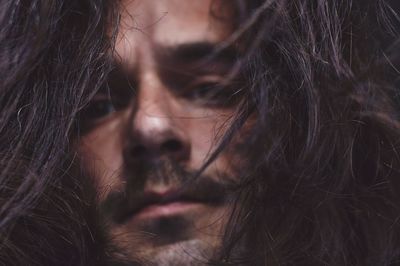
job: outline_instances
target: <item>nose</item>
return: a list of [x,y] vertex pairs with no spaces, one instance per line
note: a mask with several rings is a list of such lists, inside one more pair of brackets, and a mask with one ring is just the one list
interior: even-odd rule
[[145,160],[156,160],[163,157],[177,161],[183,161],[188,160],[190,153],[190,143],[188,140],[184,126],[179,118],[179,111],[174,100],[174,96],[169,94],[165,88],[159,87],[146,87],[140,90],[137,95],[136,107],[131,116],[130,120],[129,139],[124,152],[125,159],[129,161],[138,162]]

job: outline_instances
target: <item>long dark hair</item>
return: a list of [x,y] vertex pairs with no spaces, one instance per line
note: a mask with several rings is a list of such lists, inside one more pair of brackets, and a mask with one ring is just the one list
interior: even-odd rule
[[[71,131],[75,122],[75,117],[84,104],[98,88],[109,71],[109,67],[106,63],[110,44],[109,38],[113,37],[112,26],[118,19],[112,4],[105,1],[86,1],[79,0],[57,1],[24,0],[20,1],[2,1],[0,5],[0,76],[0,242],[0,265],[100,265],[100,257],[89,255],[95,240],[87,241],[91,229],[80,212],[78,206],[87,204],[78,196],[82,185],[72,176],[67,176],[67,171],[70,164]],[[61,183],[62,179],[69,181],[68,185]]]
[[241,169],[240,206],[233,214],[225,235],[225,245],[219,263],[235,263],[249,265],[393,265],[399,262],[400,240],[398,219],[400,212],[399,161],[398,152],[399,127],[395,83],[398,78],[399,48],[397,39],[399,35],[398,18],[392,7],[385,1],[319,1],[243,1],[240,6],[250,24],[241,36],[248,44],[249,50],[242,64],[247,77],[248,94],[229,134],[236,131],[248,116],[255,114],[256,119],[255,126],[241,148],[241,156],[251,162],[248,168]]
[[[237,118],[222,140],[215,156],[224,149],[249,117],[255,117],[254,127],[237,148],[250,165],[237,170],[242,179],[238,191],[238,204],[226,229],[221,257],[209,262],[214,264],[277,265],[394,265],[399,259],[400,238],[398,220],[400,211],[399,162],[397,142],[400,135],[395,99],[399,48],[395,40],[398,34],[395,24],[398,18],[392,7],[382,0],[350,1],[304,0],[260,0],[244,1],[237,0],[229,2],[237,7],[237,30],[223,46],[238,42],[246,48],[240,60],[246,91],[238,107]],[[118,24],[115,4],[105,1],[73,0],[53,2],[32,1],[9,1],[0,4],[0,71],[1,75],[0,122],[0,262],[9,265],[100,265],[108,259],[107,238],[95,233],[94,213],[82,211],[89,202],[84,196],[91,188],[70,174],[69,167],[73,160],[72,144],[77,115],[103,83],[110,70],[107,59],[113,46],[114,26]]]

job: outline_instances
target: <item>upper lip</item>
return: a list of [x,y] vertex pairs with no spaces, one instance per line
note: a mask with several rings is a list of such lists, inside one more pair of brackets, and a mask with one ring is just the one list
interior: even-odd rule
[[134,216],[142,210],[151,205],[163,205],[174,202],[189,202],[209,204],[218,204],[224,202],[226,192],[222,193],[219,189],[214,190],[211,188],[206,190],[204,189],[199,189],[192,186],[189,188],[170,188],[162,192],[149,190],[139,193],[124,200],[116,211],[114,217],[114,221],[118,223],[122,223]]

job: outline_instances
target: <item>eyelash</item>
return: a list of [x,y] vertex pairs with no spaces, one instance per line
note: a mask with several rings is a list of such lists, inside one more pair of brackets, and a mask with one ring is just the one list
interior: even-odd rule
[[229,86],[224,86],[219,83],[215,82],[210,82],[196,85],[189,88],[184,92],[182,96],[187,99],[193,101],[199,101],[199,105],[200,104],[212,107],[226,107],[230,106],[236,101],[237,95],[241,90],[234,90]]
[[111,100],[109,96],[96,95],[83,110],[79,113],[78,124],[80,129],[83,133],[88,132],[99,123],[105,119],[113,114],[116,110],[115,106]]
[[[236,90],[231,89],[232,85],[226,87],[219,82],[210,81],[212,82],[206,82],[198,83],[188,87],[184,92],[180,93],[180,97],[197,104],[210,107],[218,107],[222,108],[232,106],[236,101],[241,90]],[[81,119],[84,124],[90,125],[102,120],[113,114],[114,112],[123,108],[126,106],[126,102],[132,95],[125,97],[126,96],[118,98],[118,96],[112,97],[107,93],[103,93],[99,92],[81,112]],[[122,101],[119,104],[118,101]]]
[[102,98],[100,99],[96,99],[92,100],[84,110],[84,114],[87,119],[94,120],[102,118],[107,116],[115,112],[116,109],[113,103],[110,98]]
[[89,125],[94,124],[99,121],[111,115],[115,112],[124,108],[130,104],[132,98],[135,94],[135,86],[132,81],[127,81],[126,76],[112,78],[91,100],[87,106],[82,110],[81,115],[81,119],[84,123]]

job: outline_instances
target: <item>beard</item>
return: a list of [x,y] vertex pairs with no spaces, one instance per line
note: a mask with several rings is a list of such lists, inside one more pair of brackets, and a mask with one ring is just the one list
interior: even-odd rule
[[[93,260],[86,265],[123,266],[146,265],[204,265],[213,258],[217,257],[222,240],[222,232],[224,220],[220,218],[230,216],[226,208],[232,200],[235,183],[231,177],[221,175],[217,178],[208,176],[197,171],[188,171],[172,160],[161,160],[139,165],[131,165],[125,168],[120,178],[124,179],[125,183],[124,189],[109,190],[105,199],[99,202],[99,191],[93,184],[94,173],[86,172],[84,167],[75,167],[75,176],[79,176],[80,184],[81,222],[89,232],[85,238],[86,245],[91,247],[92,255],[87,256]],[[142,210],[144,205],[148,205],[160,200],[167,201],[173,201],[182,197],[189,200],[205,202],[215,209],[223,208],[223,212],[218,212],[218,218],[210,218],[218,221],[219,225],[211,233],[204,233],[214,236],[200,235],[196,228],[200,226],[197,221],[204,218],[196,214],[184,216],[178,215],[143,221],[137,224],[134,228],[127,226],[131,217]],[[162,199],[155,199],[154,195],[146,194],[147,189],[157,186],[172,188],[174,192]],[[210,226],[214,221],[209,224],[202,224],[201,226]]]

